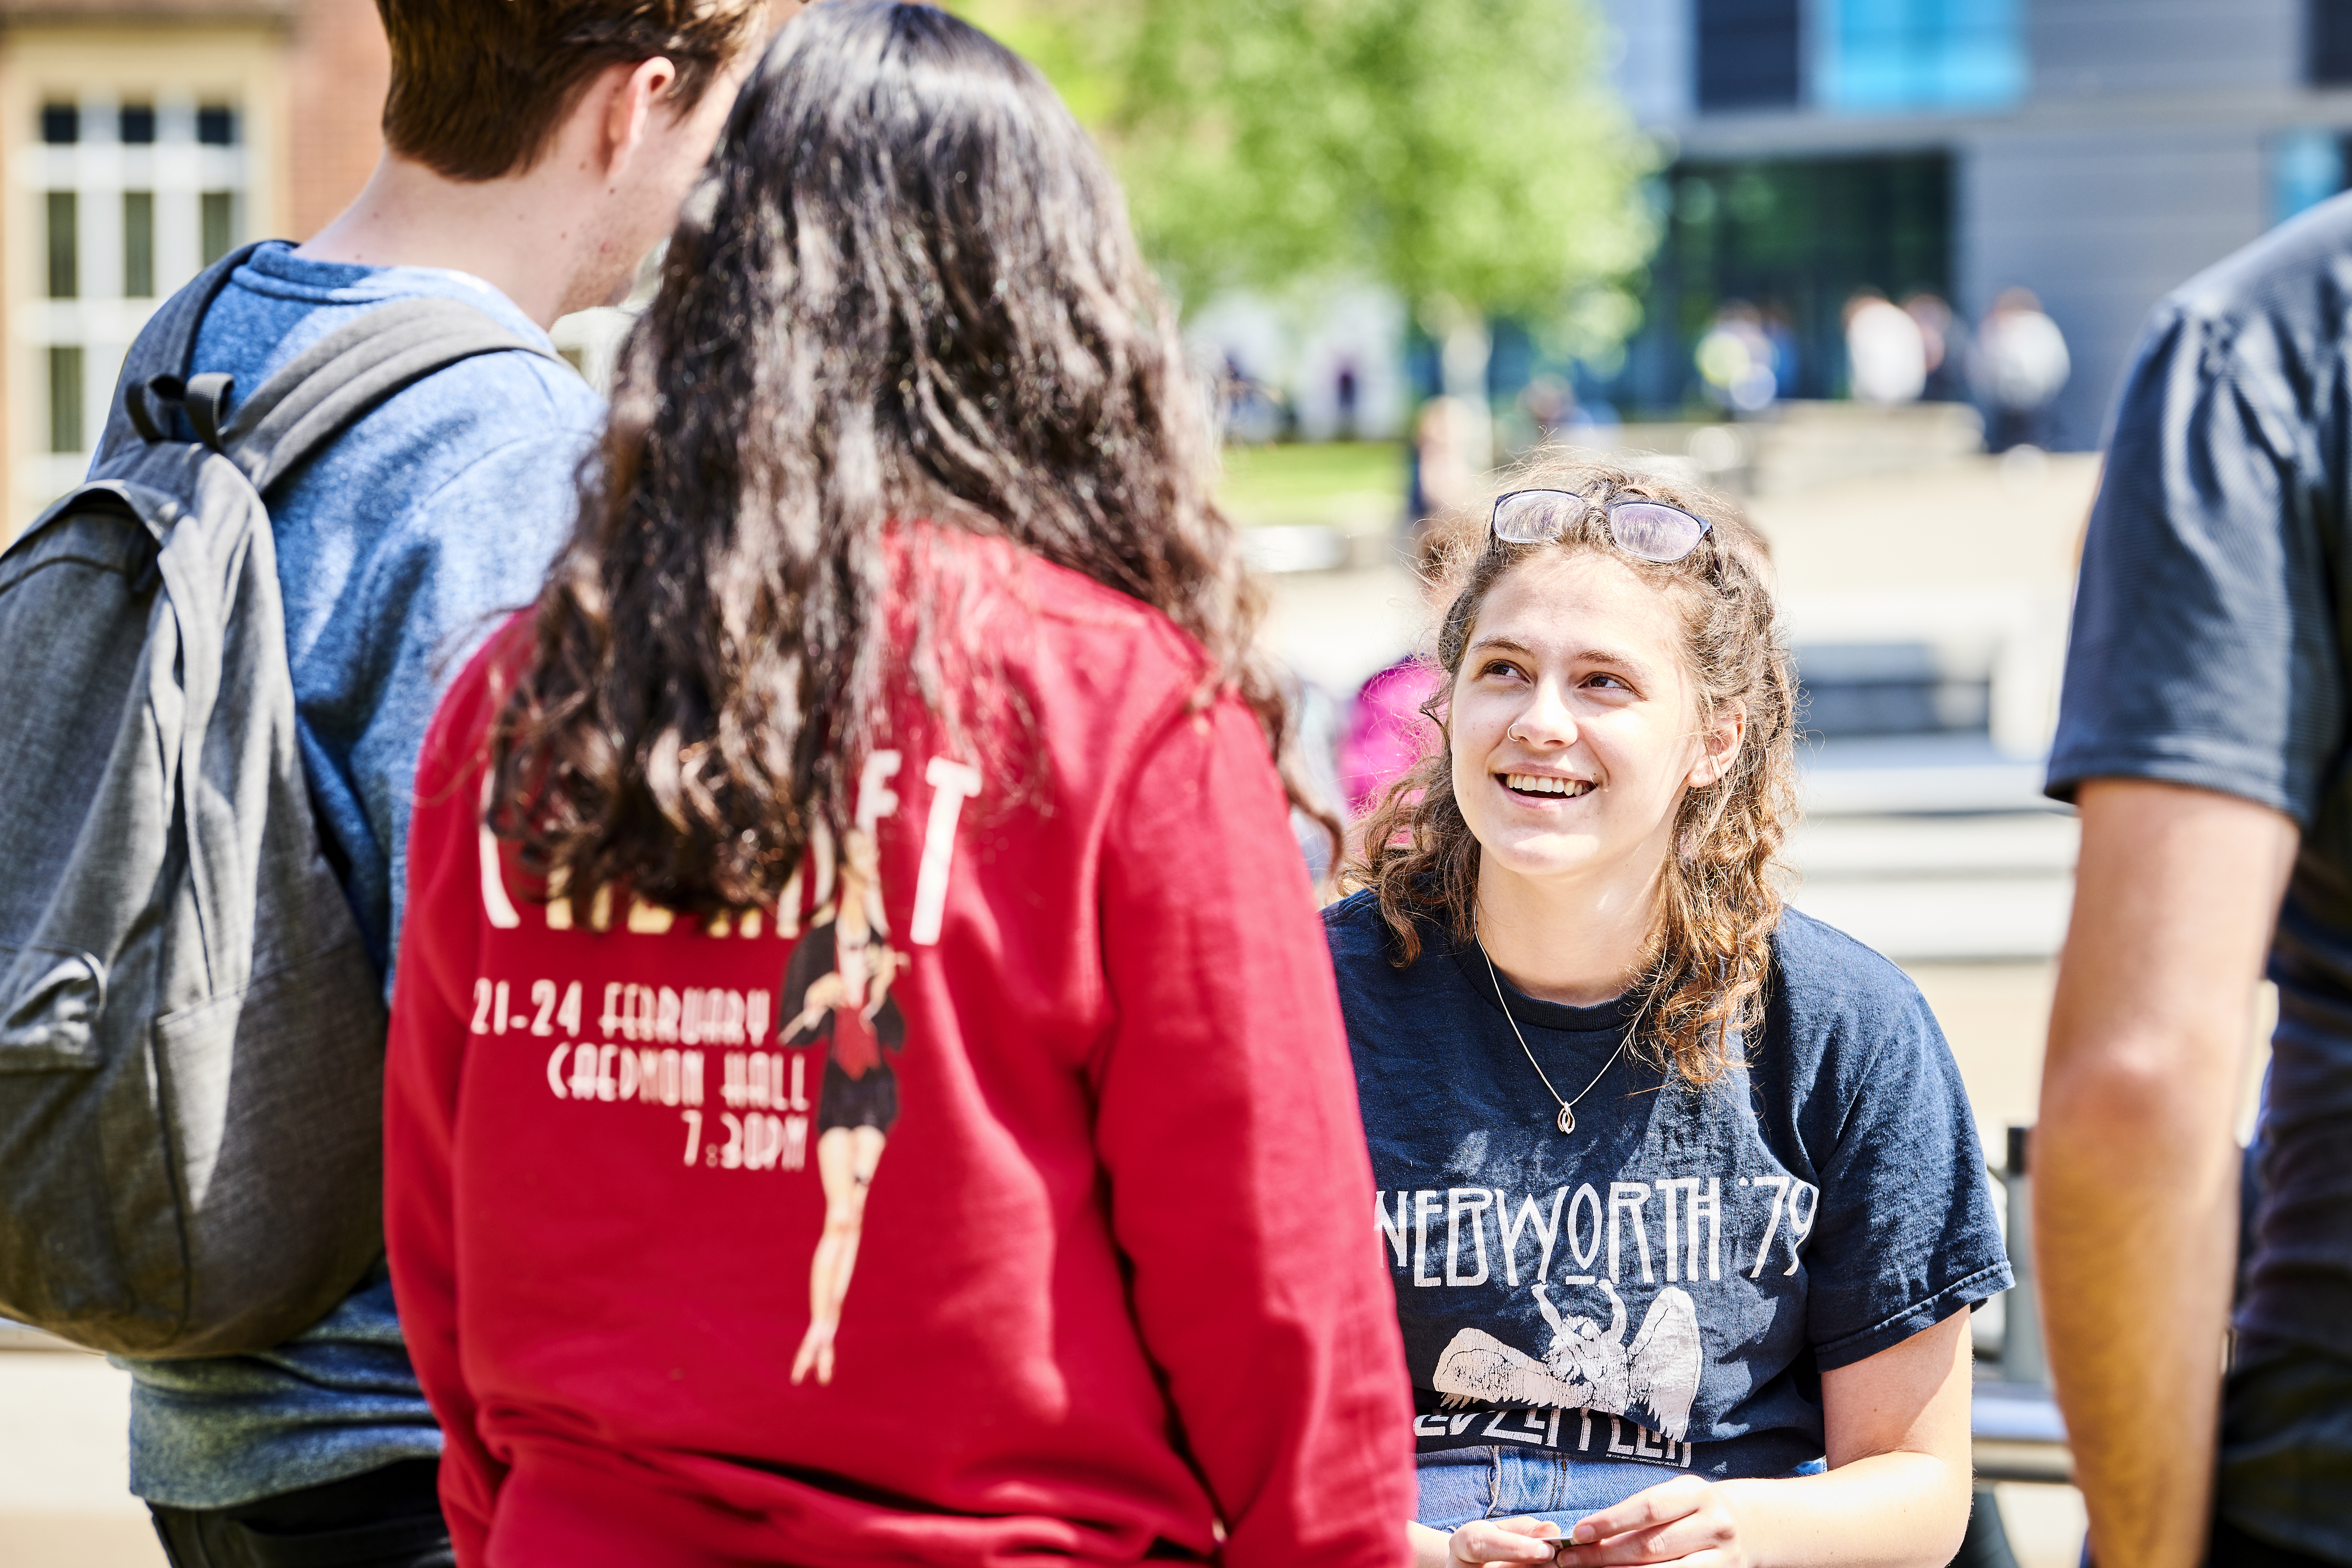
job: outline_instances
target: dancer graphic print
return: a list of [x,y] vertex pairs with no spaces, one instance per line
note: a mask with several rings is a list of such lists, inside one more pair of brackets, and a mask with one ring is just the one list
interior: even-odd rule
[[897,1076],[888,1059],[905,1046],[905,1020],[888,989],[908,958],[889,945],[878,876],[878,852],[872,830],[862,826],[845,833],[835,897],[818,911],[788,961],[782,989],[781,1037],[790,1047],[827,1046],[817,1113],[817,1160],[826,1210],[810,1270],[810,1322],[790,1373],[795,1385],[813,1373],[821,1385],[832,1382],[835,1338],[862,1233],[866,1197],[898,1110]]

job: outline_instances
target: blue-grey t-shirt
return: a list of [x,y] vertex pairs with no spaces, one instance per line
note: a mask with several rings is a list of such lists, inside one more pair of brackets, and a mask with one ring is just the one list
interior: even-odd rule
[[[1360,892],[1325,912],[1378,1185],[1373,1233],[1392,1272],[1424,1457],[1464,1446],[1509,1446],[1613,1471],[1613,1500],[1683,1469],[1712,1479],[1790,1474],[1824,1454],[1820,1373],[1864,1360],[2007,1288],[2011,1279],[1965,1092],[1941,1033],[1916,989],[1888,961],[1793,910],[1776,931],[1764,1018],[1730,1078],[1704,1090],[1678,1085],[1631,1049],[1610,1063],[1634,1016],[1629,1002],[1579,1008],[1533,999],[1489,973],[1483,953],[1426,929],[1423,955],[1402,970],[1372,894]],[[1562,1097],[1577,1097],[1575,1131],[1566,1136],[1529,1052]]]
[[[389,987],[404,889],[404,852],[415,758],[440,694],[503,612],[531,602],[575,515],[577,467],[604,419],[602,400],[561,361],[516,352],[466,360],[391,397],[269,497],[307,778],[361,929]],[[387,1277],[381,1271],[314,1328],[266,1355],[123,1363],[132,1372],[131,1490],[152,1502],[187,1508],[226,1507],[440,1451],[440,1437],[401,1342]],[[233,374],[241,396],[322,336],[373,305],[423,295],[464,300],[526,342],[546,347],[547,334],[493,287],[461,272],[421,268],[380,268],[301,260],[285,245],[265,245],[238,270],[202,324],[194,369]]]
[[[2313,1376],[2337,1387],[2352,1357],[2352,727],[2347,726],[2347,659],[2352,657],[2352,195],[2326,202],[2184,285],[2153,311],[2123,390],[2085,545],[2049,782],[2051,795],[2070,800],[2082,781],[2103,777],[2166,781],[2248,799],[2293,817],[2303,837],[2270,955],[2280,1006],[2260,1131],[2252,1241],[2236,1322],[2242,1342],[2315,1354],[2334,1363]],[[2352,1555],[2352,1437],[2329,1397],[2252,1395],[2231,1385],[2220,1503],[2232,1520],[2263,1538],[2340,1560]]]

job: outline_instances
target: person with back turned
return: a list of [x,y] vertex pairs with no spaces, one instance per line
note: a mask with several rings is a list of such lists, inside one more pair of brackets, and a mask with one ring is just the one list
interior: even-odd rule
[[[2049,791],[2080,807],[2082,844],[2073,921],[2061,964],[2034,1152],[2034,1224],[2049,1357],[2090,1519],[2090,1552],[2110,1568],[2352,1563],[2352,773],[2347,686],[2352,548],[2352,198],[2340,198],[2284,226],[2181,287],[2154,310],[2123,393],[2085,548]],[[2265,973],[2277,983],[2279,1015],[2253,1159],[2244,1161],[2231,1134],[2256,984]],[[2253,1173],[2250,1227],[2233,1316],[2242,1165]]]
[[[466,359],[393,394],[268,494],[304,769],[327,850],[387,990],[400,932],[413,770],[436,697],[498,612],[532,595],[570,518],[575,466],[604,420],[601,400],[551,352],[546,331],[560,314],[614,300],[662,235],[707,156],[764,23],[764,0],[378,0],[393,56],[383,159],[352,205],[304,245],[261,244],[236,269],[204,317],[190,370],[231,374],[238,396],[366,312],[417,298],[459,300],[515,337],[517,350]],[[451,1560],[435,1489],[441,1437],[411,1366],[382,1262],[324,1319],[264,1354],[132,1360],[131,1489],[148,1502],[176,1568],[278,1563],[433,1566]]]
[[449,1433],[442,1491],[461,1564],[1226,1563],[1231,1568],[1401,1568],[1411,1490],[1405,1366],[1366,1230],[1373,1192],[1332,973],[1276,759],[1288,724],[1280,685],[1252,650],[1257,606],[1232,526],[1216,510],[1208,409],[1099,154],[1041,75],[982,32],[933,6],[836,0],[782,28],[743,90],[707,186],[672,236],[658,292],[625,351],[611,432],[587,476],[576,530],[535,606],[509,624],[451,689],[421,758],[407,927],[386,1063],[386,1240],[424,1385]]

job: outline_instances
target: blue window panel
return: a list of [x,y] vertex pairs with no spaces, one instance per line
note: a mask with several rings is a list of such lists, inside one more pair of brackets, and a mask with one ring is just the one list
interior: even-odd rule
[[2283,222],[2345,190],[2347,183],[2344,142],[2341,132],[2334,130],[2306,129],[2285,132],[2273,142],[2270,152],[2273,221]]
[[1832,18],[1822,62],[1818,99],[1825,108],[1857,112],[1987,109],[2009,106],[2021,98],[2028,76],[2019,0],[1829,0]]
[[2352,0],[2306,0],[2306,75],[2311,84],[2325,86],[2352,83]]
[[1799,0],[1696,0],[1696,102],[1703,111],[1792,108],[1799,102],[1801,81],[1802,6]]

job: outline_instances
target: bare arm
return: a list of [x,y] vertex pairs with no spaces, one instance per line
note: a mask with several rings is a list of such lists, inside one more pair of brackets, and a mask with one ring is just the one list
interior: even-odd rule
[[1969,1419],[1971,1359],[1965,1310],[1901,1343],[1822,1376],[1828,1471],[1819,1476],[1710,1483],[1688,1476],[1649,1489],[1576,1524],[1559,1559],[1564,1568],[1674,1563],[1704,1568],[1937,1568],[1951,1559],[1965,1530],[1970,1484]]
[[2239,1157],[2231,1131],[2252,998],[2298,842],[2294,824],[2272,809],[2216,793],[2144,781],[2093,780],[2081,786],[2082,846],[2072,924],[2061,964],[2033,1152],[2035,1251],[2050,1361],[2088,1510],[2093,1551],[2103,1562],[2141,1568],[2193,1568],[2207,1548],[2222,1344],[2232,1282]]

